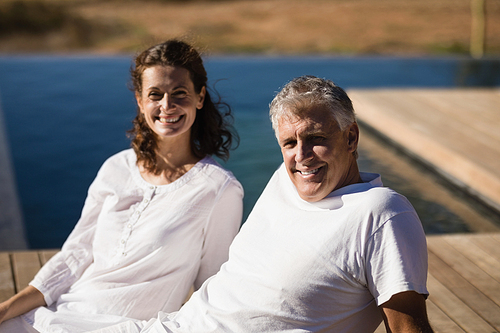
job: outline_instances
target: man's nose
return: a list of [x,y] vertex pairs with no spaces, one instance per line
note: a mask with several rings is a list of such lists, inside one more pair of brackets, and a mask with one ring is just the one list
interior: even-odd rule
[[307,143],[300,141],[297,144],[296,149],[297,149],[295,158],[297,162],[303,162],[308,160],[312,158],[313,156],[313,146]]

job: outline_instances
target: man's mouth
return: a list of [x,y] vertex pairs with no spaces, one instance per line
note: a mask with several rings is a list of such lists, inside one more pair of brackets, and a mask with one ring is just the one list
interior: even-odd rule
[[177,116],[179,117],[171,118],[159,117],[159,121],[162,123],[175,123],[179,121],[183,116]]
[[316,168],[316,169],[306,171],[302,171],[298,170],[297,171],[303,175],[309,175],[314,174],[318,172],[320,168]]

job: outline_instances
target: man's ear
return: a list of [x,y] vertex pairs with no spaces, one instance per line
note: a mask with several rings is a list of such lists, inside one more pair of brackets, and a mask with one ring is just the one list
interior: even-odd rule
[[359,137],[359,128],[356,122],[354,122],[349,126],[347,136],[347,143],[349,151],[349,152],[353,152],[356,151],[358,145]]

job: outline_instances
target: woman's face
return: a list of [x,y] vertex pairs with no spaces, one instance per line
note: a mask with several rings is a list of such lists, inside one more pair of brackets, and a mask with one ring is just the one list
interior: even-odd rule
[[196,115],[196,109],[202,109],[206,91],[204,86],[200,93],[196,93],[188,70],[180,67],[164,66],[160,65],[146,68],[142,74],[142,93],[136,92],[136,98],[140,111],[144,116],[149,127],[159,136],[160,140],[164,139],[185,137],[189,140],[191,127],[195,121]]

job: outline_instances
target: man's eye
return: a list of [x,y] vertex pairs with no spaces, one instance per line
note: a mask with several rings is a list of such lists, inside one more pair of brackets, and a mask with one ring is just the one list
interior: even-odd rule
[[292,140],[291,141],[287,141],[282,144],[282,147],[285,148],[292,148],[296,145],[296,141]]

